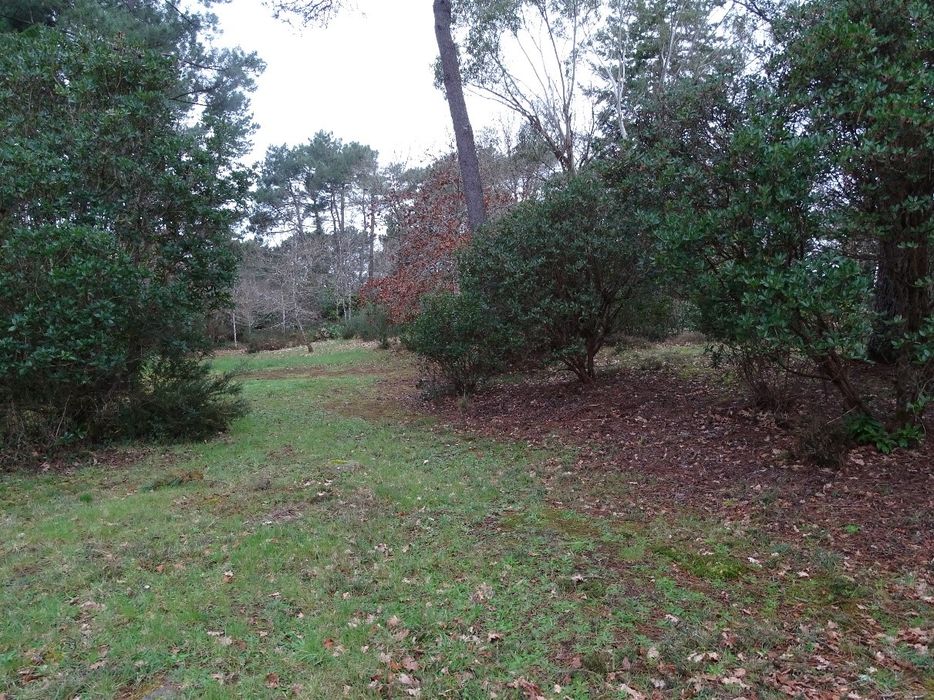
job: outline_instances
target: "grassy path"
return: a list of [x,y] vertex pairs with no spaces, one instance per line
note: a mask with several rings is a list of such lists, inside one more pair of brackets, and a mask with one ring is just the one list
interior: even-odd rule
[[[771,560],[797,560],[778,543],[763,543],[729,525],[697,522],[673,513],[650,520],[584,517],[572,506],[586,485],[567,469],[573,455],[537,452],[522,444],[494,443],[445,432],[425,419],[355,417],[353,403],[380,391],[379,378],[405,371],[392,354],[336,342],[310,355],[296,352],[263,354],[246,359],[244,386],[254,411],[219,440],[155,451],[127,465],[98,464],[63,474],[1,476],[0,485],[0,698],[272,697],[575,698],[681,697],[783,697],[781,686],[804,693],[810,683],[795,671],[827,663],[825,691],[865,697],[922,697],[931,659],[910,631],[930,628],[924,601],[891,601],[890,583],[857,581],[815,552],[807,577],[787,573]],[[227,355],[215,364],[228,369],[244,359]]]

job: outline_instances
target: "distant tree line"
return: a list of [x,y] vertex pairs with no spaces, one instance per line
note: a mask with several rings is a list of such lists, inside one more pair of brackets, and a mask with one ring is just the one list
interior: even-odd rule
[[[373,303],[386,308],[390,323],[397,325],[417,312],[420,298],[425,292],[454,283],[453,252],[467,242],[469,230],[456,160],[447,155],[423,166],[379,165],[376,152],[365,145],[344,142],[323,131],[303,145],[272,147],[259,165],[244,239],[239,245],[241,260],[231,308],[215,315],[212,329],[215,339],[262,349],[356,332]],[[497,214],[538,190],[551,170],[554,160],[527,129],[516,132],[508,127],[500,134],[484,132],[479,157],[488,187],[485,206]]]

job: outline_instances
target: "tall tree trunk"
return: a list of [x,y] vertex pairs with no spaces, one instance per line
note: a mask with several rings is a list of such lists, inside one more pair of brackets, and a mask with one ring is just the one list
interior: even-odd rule
[[898,354],[895,345],[897,330],[893,328],[892,320],[897,317],[895,291],[895,285],[891,277],[891,271],[892,265],[888,259],[893,253],[892,246],[882,243],[879,250],[880,261],[877,268],[874,289],[874,310],[877,315],[868,345],[868,356],[872,361],[888,365],[894,365]]
[[322,236],[324,232],[322,219],[320,209],[316,206],[314,210],[315,233]]
[[919,344],[925,336],[925,327],[934,311],[930,282],[931,264],[929,246],[922,222],[911,216],[906,218],[895,242],[884,242],[891,248],[888,254],[882,258],[888,268],[887,273],[893,284],[894,313],[899,322],[896,327],[900,341],[896,345],[895,375],[896,405],[893,428],[921,425],[924,408],[924,395],[934,370],[934,362]]
[[858,389],[852,382],[844,362],[833,350],[816,358],[816,364],[821,371],[840,393],[846,410],[872,417],[871,411],[861,396]]
[[468,221],[471,231],[475,231],[485,223],[487,216],[484,200],[475,141],[465,102],[456,46],[453,40],[451,29],[452,18],[450,0],[433,0],[435,30],[441,61],[443,81],[451,115],[458,153],[459,166],[467,205]]
[[294,191],[291,191],[291,197],[294,211],[296,227],[296,232],[301,239],[303,239],[305,234],[304,227],[304,215],[303,206]]
[[376,233],[375,229],[376,213],[376,197],[371,193],[369,202],[370,206],[369,223],[370,228],[368,234],[368,243],[367,280],[373,279],[375,272],[375,249]]

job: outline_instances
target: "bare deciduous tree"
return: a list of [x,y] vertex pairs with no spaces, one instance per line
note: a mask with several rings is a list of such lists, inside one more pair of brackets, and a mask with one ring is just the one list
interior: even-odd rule
[[596,0],[512,0],[507,7],[489,0],[472,0],[464,3],[461,22],[466,25],[467,60],[464,81],[480,93],[498,102],[519,115],[549,148],[563,171],[573,173],[590,158],[590,144],[596,121],[591,105],[584,97],[585,82],[588,78],[587,48],[598,20],[600,3]]

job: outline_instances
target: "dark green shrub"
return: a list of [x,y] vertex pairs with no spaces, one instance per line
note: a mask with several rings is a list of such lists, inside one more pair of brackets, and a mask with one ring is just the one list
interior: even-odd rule
[[874,391],[850,370],[870,353],[894,364],[888,373],[896,409],[883,423],[921,427],[934,365],[934,264],[931,249],[934,214],[934,120],[928,98],[934,83],[929,60],[934,43],[934,14],[925,0],[813,0],[790,4],[774,24],[776,49],[761,76],[739,78],[696,135],[705,148],[684,150],[684,137],[659,147],[657,187],[665,202],[660,229],[664,258],[699,308],[702,331],[737,352],[779,361],[790,356],[806,361],[805,374],[833,385],[848,412],[869,415],[880,409],[866,398]]
[[249,336],[245,342],[245,348],[247,353],[251,354],[259,352],[279,350],[303,345],[307,343],[299,336],[293,333],[287,333],[277,330],[267,330],[265,331],[255,331]]
[[355,337],[359,325],[356,321],[354,317],[351,318],[338,325],[340,338],[344,340],[350,340]]
[[877,420],[864,414],[853,414],[846,422],[846,429],[849,436],[858,444],[872,445],[883,454],[889,454],[900,448],[905,449],[917,446],[924,438],[924,432],[921,426],[910,424],[898,426],[890,430]]
[[[180,367],[205,347],[205,319],[227,304],[238,266],[233,233],[249,189],[249,173],[234,163],[247,125],[239,88],[249,84],[250,64],[240,61],[237,72],[219,55],[230,80],[199,93],[198,107],[171,98],[203,84],[204,75],[177,57],[197,46],[198,20],[172,25],[154,2],[102,9],[109,20],[88,22],[89,16],[65,3],[51,25],[36,24],[24,32],[0,32],[0,408],[2,455],[40,453],[62,445],[116,437],[123,423],[117,417],[138,397],[152,363],[166,361]],[[189,405],[212,411],[211,401],[193,397]],[[157,400],[173,411],[185,404]],[[216,412],[201,423],[219,424]],[[199,424],[189,410],[184,419]],[[183,375],[192,390],[190,370]]]
[[81,227],[52,226],[35,229],[14,229],[0,240],[0,323],[4,329],[0,342],[0,397],[5,403],[14,400],[28,406],[57,401],[70,404],[75,412],[88,413],[116,386],[125,380],[130,368],[130,338],[141,312],[139,299],[142,273],[109,233]]
[[404,346],[425,360],[431,381],[436,385],[441,385],[459,394],[472,393],[483,381],[504,370],[516,348],[515,342],[482,298],[470,292],[459,293],[443,292],[424,297],[421,313],[405,327],[402,337]]
[[128,388],[134,371],[133,338],[142,313],[140,297],[142,273],[109,233],[81,227],[64,225],[9,231],[0,243],[0,377],[0,437],[6,456],[53,449],[107,430],[101,424],[114,399]]
[[207,365],[191,357],[179,360],[157,359],[144,372],[140,383],[117,418],[120,436],[161,440],[203,439],[226,429],[233,420],[245,414],[247,406],[241,397],[242,387],[228,374],[214,374]]
[[540,199],[521,204],[490,228],[476,235],[460,261],[461,287],[483,299],[497,317],[522,337],[525,352],[546,362],[560,362],[586,383],[595,377],[594,358],[615,331],[625,332],[627,324],[640,325],[657,313],[659,288],[648,254],[647,230],[636,193],[622,192],[619,186],[612,187],[596,172],[587,172],[568,181],[558,180],[548,187]]
[[322,325],[312,331],[309,336],[309,340],[315,342],[329,340],[335,337],[334,328],[332,325]]
[[378,304],[367,304],[360,309],[350,318],[340,324],[340,334],[343,339],[348,340],[354,338],[358,338],[365,341],[379,341],[382,347],[388,347],[389,339],[395,331],[387,309],[383,306]]
[[803,425],[798,427],[795,432],[796,440],[794,451],[794,457],[808,463],[824,468],[839,468],[843,466],[847,453],[856,445],[845,424],[839,420],[828,422],[823,420],[813,419]]

